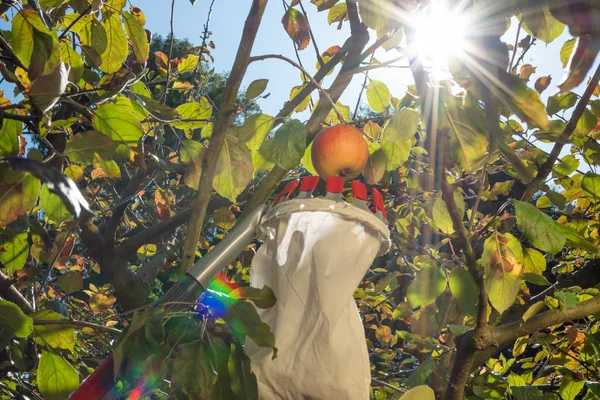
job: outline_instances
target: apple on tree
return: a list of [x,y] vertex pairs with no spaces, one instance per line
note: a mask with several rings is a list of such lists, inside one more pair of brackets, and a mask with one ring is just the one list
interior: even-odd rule
[[350,180],[357,177],[364,169],[367,163],[369,156],[368,145],[360,130],[350,125],[338,125],[326,128],[319,132],[313,141],[311,155],[313,165],[315,170],[321,178],[326,179],[331,176],[338,176],[342,177],[346,180]]

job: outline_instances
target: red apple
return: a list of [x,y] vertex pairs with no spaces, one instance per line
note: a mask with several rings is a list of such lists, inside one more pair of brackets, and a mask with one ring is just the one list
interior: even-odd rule
[[368,146],[366,141],[363,136],[362,131],[350,125],[337,125],[325,129],[318,133],[313,142],[311,154],[313,166],[316,171],[321,178],[326,179],[330,176],[340,176],[347,180],[350,180],[356,177],[362,172],[366,165],[369,157]]

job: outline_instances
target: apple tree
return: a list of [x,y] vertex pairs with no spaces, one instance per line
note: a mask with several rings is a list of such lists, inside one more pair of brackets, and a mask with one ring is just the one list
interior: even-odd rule
[[[523,399],[591,399],[600,396],[598,364],[600,355],[599,230],[600,176],[594,171],[600,162],[600,67],[592,70],[600,45],[600,4],[593,0],[481,0],[440,2],[425,0],[284,0],[279,35],[288,35],[299,59],[277,54],[257,54],[253,48],[267,7],[282,7],[266,0],[240,2],[249,9],[229,75],[215,74],[209,12],[197,47],[169,36],[152,40],[143,10],[123,0],[30,0],[1,2],[0,11],[11,29],[0,33],[0,72],[13,91],[0,98],[0,397],[64,399],[114,350],[117,396],[136,398],[257,398],[256,381],[242,346],[245,335],[270,348],[276,340],[251,305],[267,308],[276,300],[268,289],[259,292],[248,287],[250,260],[259,243],[253,243],[220,277],[226,289],[240,300],[216,320],[206,321],[192,306],[175,312],[148,306],[163,296],[195,261],[210,251],[239,220],[268,200],[290,180],[315,173],[309,156],[312,139],[326,126],[348,124],[362,130],[371,156],[360,179],[384,193],[393,249],[375,262],[354,294],[363,320],[372,367],[372,398]],[[532,46],[555,41],[567,29],[571,37],[562,45],[559,61],[566,71],[557,93],[540,100],[552,77],[528,81],[536,67],[522,61]],[[268,76],[241,87],[248,65],[266,60],[287,63],[297,69],[288,89],[268,87]],[[348,28],[346,41],[322,51],[308,20],[309,8],[335,28]],[[383,68],[411,74],[414,82],[399,98],[391,94],[388,82],[369,78],[369,71]],[[261,98],[276,90],[289,90],[289,98],[274,116],[260,111]],[[363,84],[356,103],[344,104],[341,99],[354,78]],[[511,24],[519,24],[513,45],[500,40]],[[457,23],[440,30],[439,16],[457,15]],[[458,27],[466,32],[459,45],[446,41]],[[173,16],[176,1],[146,7],[162,7]],[[378,61],[394,48],[401,56]]]

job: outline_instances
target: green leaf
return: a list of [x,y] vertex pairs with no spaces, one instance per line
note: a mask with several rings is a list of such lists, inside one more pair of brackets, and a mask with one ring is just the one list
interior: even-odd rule
[[63,349],[74,351],[75,339],[75,331],[72,326],[59,324],[53,325],[52,324],[36,325],[36,321],[66,321],[67,319],[63,316],[53,311],[45,309],[30,314],[34,324],[33,329],[33,336],[37,344],[44,346],[48,346],[52,348]]
[[410,154],[410,150],[412,146],[411,139],[400,143],[395,143],[382,140],[381,143],[381,148],[385,156],[386,162],[386,170],[391,171],[401,166],[404,162],[408,160]]
[[[16,13],[12,19],[12,28],[11,33],[12,37],[11,46],[14,52],[24,65],[29,68],[30,64],[38,73],[43,71],[43,66],[51,56],[50,54],[57,44],[56,40],[46,26],[40,17],[39,13],[32,9],[23,9]],[[52,69],[56,66],[56,62],[48,68]],[[37,62],[35,57],[39,57]],[[33,64],[39,65],[31,65],[33,60]]]
[[[307,95],[298,105],[294,110],[296,112],[301,112],[307,109],[310,104],[311,96]],[[301,85],[303,86],[296,86],[291,89],[290,94],[289,100],[291,101],[292,100],[304,89],[305,85]]]
[[[177,107],[175,111],[179,114],[182,121],[179,122],[174,122],[170,124],[176,128],[185,130],[201,128],[205,126],[209,120],[212,114],[212,107],[208,99],[202,96],[198,102],[193,102],[185,103]],[[192,121],[183,121],[184,120],[194,120]]]
[[522,318],[524,322],[525,322],[545,308],[546,308],[546,305],[544,301],[538,301],[529,307],[527,311],[523,314]]
[[578,121],[575,129],[573,132],[573,136],[578,137],[585,137],[595,128],[598,121],[598,118],[587,109],[585,109],[582,115]]
[[570,58],[572,53],[575,46],[576,41],[575,37],[570,39],[566,40],[562,46],[560,52],[560,60],[562,64],[562,69],[566,69]]
[[[100,68],[106,73],[112,73],[118,71],[126,60],[128,55],[128,44],[122,24],[120,15],[117,13],[111,13],[109,17],[104,16],[102,20],[102,24],[106,33],[106,38],[107,42],[105,51],[100,54],[101,60]],[[142,49],[138,47],[138,51],[142,51]]]
[[539,286],[551,286],[551,284],[548,280],[547,278],[542,275],[534,273],[528,272],[524,272],[522,276],[522,278],[526,281]]
[[447,108],[442,120],[442,125],[449,129],[450,137],[450,149],[453,160],[463,169],[468,172],[474,172],[482,167],[487,156],[488,141],[486,136],[483,132],[474,109],[473,113],[469,113],[459,106],[453,106]]
[[66,64],[70,66],[69,75],[69,81],[74,83],[78,83],[82,79],[84,70],[84,65],[83,60],[80,54],[73,49],[70,45],[66,43],[60,42],[60,50],[61,60]]
[[239,138],[233,135],[227,134],[225,142],[217,161],[215,173],[213,180],[213,188],[222,196],[234,202],[236,198],[251,181],[253,173],[252,155],[249,149],[241,142]]
[[68,157],[71,162],[86,164],[91,164],[100,160],[104,160],[112,158],[119,144],[100,132],[96,131],[86,131],[74,135],[67,141],[63,155]]
[[600,256],[600,249],[593,243],[589,241],[572,230],[568,227],[563,225],[557,224],[563,232],[566,238],[566,243],[568,246],[575,247],[583,249],[596,256]]
[[495,183],[491,191],[490,192],[489,199],[492,200],[496,200],[500,195],[507,196],[508,196],[512,188],[515,181],[511,180],[507,180],[509,181],[499,182]]
[[521,244],[514,236],[508,233],[503,234],[499,233],[495,233],[484,242],[484,248],[481,261],[485,269],[485,288],[488,293],[490,302],[495,309],[501,314],[513,304],[520,290],[520,277],[522,269],[523,257]]
[[307,147],[305,151],[304,155],[301,161],[302,162],[302,166],[312,175],[318,175],[313,166],[312,161],[311,155],[312,149],[312,141]]
[[207,350],[204,343],[200,341],[190,343],[186,344],[178,351],[173,363],[173,372],[171,375],[173,386],[181,398],[198,399],[207,397],[217,379],[217,377],[211,365],[211,361],[208,357]]
[[125,29],[129,38],[129,41],[133,49],[137,61],[143,63],[147,61],[149,57],[149,48],[150,48],[144,26],[133,16],[127,12],[123,12],[124,22]]
[[180,118],[180,116],[177,111],[155,100],[148,96],[145,96],[141,94],[136,94],[134,95],[130,95],[130,100],[136,102],[146,110],[147,110],[150,115],[156,119],[163,122],[170,122]]
[[268,79],[258,79],[252,82],[251,82],[246,91],[246,99],[248,100],[252,100],[260,96],[266,89],[268,83]]
[[459,306],[462,311],[469,315],[475,315],[477,303],[478,302],[479,290],[473,278],[467,269],[458,267],[453,269],[450,273],[449,278],[449,283],[452,294],[457,301]]
[[549,396],[545,396],[541,391],[536,388],[532,386],[516,386],[511,388],[511,392],[515,400],[549,400],[552,398]]
[[424,384],[427,379],[433,372],[434,366],[435,368],[435,363],[433,359],[429,358],[419,364],[419,366],[411,373],[406,382],[407,387],[410,389]]
[[446,276],[441,268],[432,267],[430,268],[425,268],[417,272],[413,281],[408,288],[407,291],[406,297],[412,308],[428,305],[434,302],[438,295],[439,295],[446,289]]
[[394,143],[400,143],[413,138],[417,131],[420,120],[420,112],[417,110],[409,108],[404,108],[399,111],[388,120],[383,130],[382,139]]
[[586,382],[585,380],[575,380],[573,376],[569,373],[565,373],[562,378],[560,386],[558,391],[561,399],[566,400],[575,400],[577,396],[583,388]]
[[0,169],[0,227],[5,226],[16,220],[20,216],[34,207],[37,201],[40,188],[40,183],[38,179],[29,174],[12,170]]
[[347,16],[347,6],[345,2],[340,2],[335,5],[329,9],[328,14],[327,21],[329,25],[334,23],[343,21]]
[[564,24],[553,17],[548,7],[537,7],[532,9],[528,9],[527,12],[522,15],[522,27],[529,35],[533,36],[546,43],[550,43],[560,36],[564,30],[566,24]]
[[83,282],[82,277],[80,273],[76,271],[67,272],[58,278],[57,283],[59,286],[65,293],[70,294],[81,290],[83,286]]
[[269,308],[274,306],[276,302],[276,298],[274,293],[270,287],[265,286],[261,289],[256,288],[248,286],[244,286],[238,288],[232,292],[229,296],[238,299],[248,300],[253,302],[258,308],[265,309]]
[[533,89],[529,88],[525,82],[515,75],[509,74],[504,71],[500,71],[498,76],[506,91],[502,94],[506,103],[511,106],[512,111],[523,121],[527,123],[530,127],[538,127],[542,129],[549,129],[549,121],[544,107],[540,100],[539,93]]
[[371,185],[379,183],[384,176],[386,169],[387,160],[383,149],[381,149],[381,146],[375,142],[368,142],[369,153],[369,157],[367,163],[363,172],[363,176],[366,183]]
[[531,204],[518,201],[514,201],[515,210],[519,229],[523,232],[525,236],[534,246],[543,251],[550,253],[555,254],[561,251],[565,244],[565,237],[553,219],[549,216],[541,211]]
[[49,220],[58,225],[63,222],[69,221],[73,219],[73,216],[58,195],[51,193],[46,184],[43,184],[40,194],[40,206],[45,215]]
[[579,304],[579,300],[578,296],[574,293],[569,292],[565,291],[560,291],[553,294],[553,297],[560,300],[565,309],[569,309],[575,307]]
[[0,300],[0,326],[5,329],[13,335],[20,338],[26,338],[33,332],[33,320],[23,313],[23,312],[16,304],[6,300]]
[[228,364],[228,370],[231,381],[231,390],[242,400],[258,400],[258,388],[256,376],[254,374],[251,369],[251,362],[247,355],[245,354],[242,346],[238,344],[232,344]]
[[546,107],[548,115],[553,115],[559,112],[559,111],[566,110],[574,106],[577,102],[578,97],[575,93],[571,92],[564,92],[566,93],[561,93],[548,97],[547,103],[547,107]]
[[300,162],[306,150],[306,135],[307,137],[306,127],[299,120],[290,120],[280,127],[275,133],[274,137],[263,144],[259,150],[264,158],[274,162],[282,168],[289,169],[296,167]]
[[2,121],[2,127],[0,131],[0,156],[17,156],[19,153],[19,137],[22,131],[22,122],[5,118]]
[[[452,220],[447,208],[446,204],[441,196],[437,196],[434,202],[432,212],[433,222],[435,226],[444,233],[449,235],[455,232]],[[457,208],[461,215],[464,215],[465,208],[466,206],[463,197],[461,193],[456,190],[453,195]]]
[[99,68],[102,63],[102,59],[101,55],[107,51],[108,42],[107,33],[104,24],[100,23],[95,17],[90,17],[88,18],[82,18],[82,29],[78,32],[81,42],[82,53],[83,53],[88,63],[93,66]]
[[131,113],[116,105],[112,104],[105,104],[94,111],[93,122],[94,128],[115,141],[126,145],[130,147],[135,147],[144,133],[141,124]]
[[180,73],[192,72],[197,66],[199,62],[200,57],[197,55],[193,54],[189,54],[179,59],[177,66],[177,71]]
[[39,389],[45,400],[65,400],[71,392],[78,388],[79,384],[79,377],[77,371],[69,362],[59,355],[51,353],[46,351],[42,351],[37,372],[37,380]]
[[382,48],[387,51],[391,50],[399,46],[404,38],[404,32],[403,28],[399,28],[393,35],[391,38],[382,44]]
[[366,94],[368,103],[372,110],[378,113],[383,113],[386,109],[390,103],[391,99],[391,95],[389,90],[387,86],[384,82],[376,80],[371,80],[367,86]]
[[28,236],[26,232],[15,232],[9,229],[6,229],[0,232],[0,261],[4,268],[6,268],[11,273],[20,269],[25,265],[29,254],[29,249]]
[[546,269],[546,260],[542,254],[538,251],[534,249],[526,248],[523,257],[523,271],[526,272],[535,273],[541,275]]
[[553,176],[560,178],[569,176],[572,173],[579,167],[580,163],[574,155],[570,154],[563,157],[560,162],[553,167]]
[[259,346],[273,348],[273,358],[276,357],[277,350],[275,347],[275,339],[268,325],[261,321],[260,317],[252,304],[246,301],[237,301],[226,313],[223,318],[231,329],[235,337],[241,341],[247,337],[253,341]]
[[595,204],[600,201],[600,175],[591,172],[587,172],[581,181],[581,188],[585,197],[591,202]]
[[400,400],[435,400],[435,394],[433,390],[429,387],[425,385],[421,385],[414,388],[403,394],[400,398]]
[[253,152],[257,151],[263,143],[273,127],[274,119],[272,116],[264,114],[254,114],[245,119],[244,124],[240,127],[239,132],[241,138],[249,149]]

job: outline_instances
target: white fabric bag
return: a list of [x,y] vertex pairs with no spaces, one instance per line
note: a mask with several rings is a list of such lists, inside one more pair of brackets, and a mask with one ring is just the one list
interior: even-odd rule
[[370,368],[363,327],[353,296],[355,290],[376,256],[386,253],[389,247],[389,232],[385,223],[373,214],[343,202],[315,198],[290,200],[271,209],[257,230],[264,243],[253,259],[251,270],[251,285],[260,288],[266,285],[272,288],[277,298],[276,306],[265,310],[258,309],[262,321],[268,324],[275,337],[278,356],[272,361],[272,350],[258,346],[248,338],[245,350],[252,362],[252,368],[257,377],[260,399],[335,399],[360,400],[369,398]]

